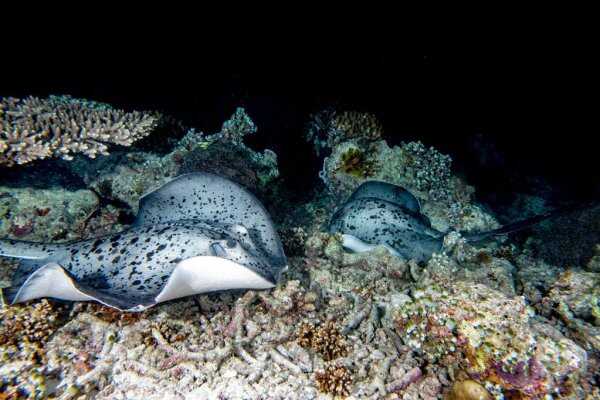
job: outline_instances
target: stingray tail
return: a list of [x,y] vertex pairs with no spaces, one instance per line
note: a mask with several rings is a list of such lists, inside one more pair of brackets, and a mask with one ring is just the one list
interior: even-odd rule
[[65,245],[55,244],[47,244],[5,239],[0,239],[0,256],[4,257],[21,258],[19,259],[35,260],[44,259],[50,256]]
[[538,224],[546,220],[559,217],[574,212],[591,208],[599,204],[596,202],[588,203],[581,205],[570,206],[553,210],[519,221],[512,223],[491,231],[471,233],[462,233],[462,235],[468,242],[476,242],[485,240],[491,237],[507,234],[528,228]]

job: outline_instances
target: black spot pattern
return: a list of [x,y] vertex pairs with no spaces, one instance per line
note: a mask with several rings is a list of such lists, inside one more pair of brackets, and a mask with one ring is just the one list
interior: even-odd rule
[[330,232],[337,232],[354,236],[367,243],[374,245],[385,244],[397,251],[402,257],[422,261],[428,260],[432,253],[440,251],[442,243],[442,234],[430,227],[429,222],[425,217],[408,209],[397,203],[393,203],[380,198],[370,197],[365,197],[361,195],[356,198],[352,195],[350,200],[334,214],[330,224]]
[[136,225],[153,225],[181,220],[200,220],[212,225],[224,224],[228,225],[241,224],[247,228],[252,241],[262,254],[266,255],[273,268],[271,272],[276,275],[287,263],[280,240],[273,224],[267,212],[255,196],[234,182],[210,173],[193,173],[178,177],[140,200],[140,211],[136,220]]

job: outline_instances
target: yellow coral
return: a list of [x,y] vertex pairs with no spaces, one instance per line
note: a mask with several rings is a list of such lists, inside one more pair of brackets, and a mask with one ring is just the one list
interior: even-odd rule
[[446,400],[491,400],[492,398],[488,391],[480,384],[473,380],[456,381],[447,396]]

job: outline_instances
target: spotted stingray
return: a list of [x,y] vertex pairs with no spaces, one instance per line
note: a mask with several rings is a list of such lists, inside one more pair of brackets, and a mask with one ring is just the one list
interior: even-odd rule
[[[358,187],[343,206],[336,211],[330,221],[329,228],[330,233],[341,233],[344,247],[349,250],[357,252],[368,251],[379,245],[385,247],[393,254],[402,258],[423,261],[428,260],[432,254],[441,251],[445,233],[433,229],[429,221],[421,212],[419,201],[408,191],[400,186],[378,181],[367,181]],[[466,240],[473,242],[523,229],[549,218],[563,214],[572,209],[560,209],[507,225],[498,229],[483,232],[462,234]]]
[[178,177],[140,199],[139,212],[133,225],[120,233],[66,244],[43,244],[11,240],[0,240],[0,256],[21,258],[21,262],[13,280],[13,286],[6,291],[6,301],[11,304],[43,297],[51,297],[66,300],[95,300],[108,306],[127,311],[141,311],[161,302],[195,294],[219,290],[244,288],[263,289],[274,287],[288,264],[278,235],[266,210],[254,195],[230,180],[208,173],[193,173]]

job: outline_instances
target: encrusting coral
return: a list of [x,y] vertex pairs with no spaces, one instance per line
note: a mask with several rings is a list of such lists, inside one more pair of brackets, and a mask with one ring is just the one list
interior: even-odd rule
[[137,112],[127,112],[113,108],[105,104],[76,99],[66,96],[51,96],[45,99],[30,97],[24,99],[4,98],[0,99],[0,165],[24,164],[40,159],[55,157],[71,160],[74,154],[81,153],[93,158],[99,154],[108,155],[108,144],[129,146],[137,140],[148,135],[156,125],[159,117],[154,114]]

